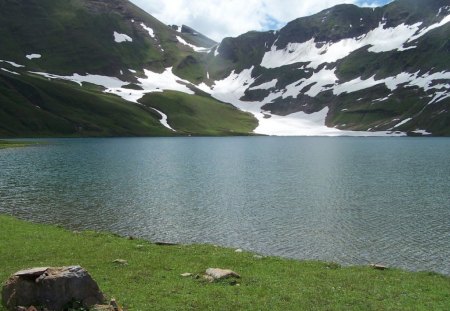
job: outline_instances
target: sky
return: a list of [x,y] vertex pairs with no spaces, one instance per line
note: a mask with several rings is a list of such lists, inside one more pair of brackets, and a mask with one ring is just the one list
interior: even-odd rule
[[187,25],[207,36],[217,41],[221,41],[224,37],[237,36],[251,30],[261,31],[266,30],[278,30],[288,22],[299,17],[311,15],[338,4],[347,3],[371,7],[383,5],[393,0],[244,0],[129,0],[166,24]]

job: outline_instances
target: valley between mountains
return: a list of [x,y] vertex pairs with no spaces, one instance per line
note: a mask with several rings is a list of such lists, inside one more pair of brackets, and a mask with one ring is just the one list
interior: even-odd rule
[[24,1],[0,0],[0,137],[162,136],[213,135],[348,136],[450,136],[450,0],[397,0],[383,7],[363,8],[352,5],[338,5],[311,16],[294,20],[281,29],[267,32],[249,32],[238,37],[215,42],[187,26],[165,25],[127,0],[34,0]]

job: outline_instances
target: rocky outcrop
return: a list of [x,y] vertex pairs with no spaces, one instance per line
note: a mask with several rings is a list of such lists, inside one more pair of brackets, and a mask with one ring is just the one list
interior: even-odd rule
[[52,268],[48,267],[28,269],[17,272],[10,277],[3,286],[2,295],[2,301],[5,307],[9,310],[17,310],[18,307],[24,307],[37,306],[45,308],[50,311],[57,311],[62,310],[75,304],[81,307],[87,308],[94,305],[103,303],[105,299],[97,284],[92,278],[86,270],[79,266],[69,266],[71,267]]

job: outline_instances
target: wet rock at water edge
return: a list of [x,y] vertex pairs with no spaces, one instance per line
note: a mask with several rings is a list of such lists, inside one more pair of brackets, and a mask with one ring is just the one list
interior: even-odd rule
[[56,311],[63,310],[72,306],[74,302],[78,303],[79,307],[88,308],[94,305],[103,303],[105,299],[97,284],[92,278],[86,270],[79,266],[53,268],[49,267],[35,268],[19,271],[12,275],[5,283],[2,290],[2,302],[8,310],[16,310],[20,307],[32,310],[31,306],[38,306],[49,311]]
[[379,264],[370,264],[369,266],[373,268],[373,269],[380,270],[387,270],[388,268],[389,267]]
[[153,243],[156,245],[161,246],[178,246],[178,244],[177,243],[162,241],[158,241]]

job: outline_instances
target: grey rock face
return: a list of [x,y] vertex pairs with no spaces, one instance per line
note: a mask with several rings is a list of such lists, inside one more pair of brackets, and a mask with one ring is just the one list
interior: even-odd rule
[[6,282],[3,287],[2,294],[2,300],[5,307],[9,310],[15,310],[20,306],[28,307],[31,306],[37,306],[44,307],[51,311],[57,311],[62,310],[66,307],[75,302],[86,308],[94,305],[103,303],[105,299],[98,286],[86,270],[79,266],[73,266],[69,267],[53,268],[48,267],[28,269],[20,271],[12,275]]

